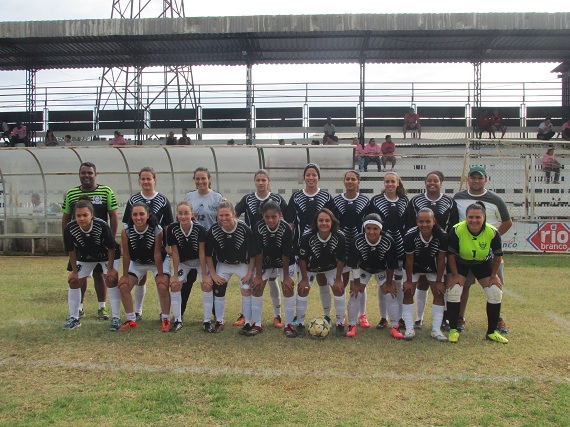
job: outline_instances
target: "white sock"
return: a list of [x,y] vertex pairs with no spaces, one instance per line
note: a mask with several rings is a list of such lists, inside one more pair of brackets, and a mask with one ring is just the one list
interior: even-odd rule
[[279,284],[277,280],[269,280],[268,283],[271,299],[273,304],[274,312],[275,317],[281,315],[281,293]]
[[208,291],[210,292],[202,292],[203,298],[204,323],[205,322],[211,322],[212,311],[214,303],[213,295],[213,291]]
[[135,312],[131,312],[133,313],[126,313],[126,318],[128,321],[132,321],[135,322],[136,320],[136,316]]
[[362,316],[366,314],[367,294],[367,288],[365,287],[363,293],[359,293],[359,298],[357,298],[360,302],[360,304],[358,316]]
[[292,324],[293,322],[294,317],[295,313],[295,306],[296,300],[295,295],[291,297],[283,297],[284,303],[285,325]]
[[245,323],[249,323],[251,326],[252,322],[252,297],[251,295],[249,296],[242,296],[242,312],[245,318]]
[[161,320],[170,320],[170,313],[161,313]]
[[[216,320],[222,323],[224,322],[225,306],[225,295],[224,297],[220,297],[216,296],[214,300],[215,311],[216,315]],[[242,304],[243,306],[243,301]]]
[[297,294],[296,301],[296,307],[297,319],[299,324],[305,324],[305,319],[308,301],[308,297],[302,297],[298,295]]
[[76,319],[79,319],[79,315],[81,300],[81,289],[74,289],[68,288],[68,302],[69,312],[70,316]]
[[358,317],[359,311],[359,307],[361,307],[361,300],[363,296],[363,294],[362,293],[358,293],[356,297],[357,298],[351,297],[349,298],[348,307],[348,321],[349,325],[356,325],[357,315]]
[[401,316],[398,299],[393,297],[389,292],[385,297],[387,305],[387,309],[390,320],[393,326],[397,326],[399,320]]
[[428,290],[424,290],[416,289],[415,297],[416,307],[416,320],[423,321],[423,318],[427,302]]
[[337,326],[343,324],[344,320],[344,316],[346,308],[346,293],[341,296],[334,296],[334,300],[335,312],[336,322]]
[[112,288],[108,288],[108,292],[111,308],[112,317],[115,318],[120,318],[121,300],[120,292],[118,286]]
[[263,304],[263,297],[259,297],[253,296],[251,298],[251,305],[252,321],[256,326],[260,326],[262,325],[261,321]]
[[181,307],[182,300],[181,293],[180,291],[176,292],[170,292],[171,305],[171,309],[174,319],[174,321],[179,322],[183,321],[182,320]]
[[406,326],[406,330],[413,330],[414,328],[413,315],[414,309],[414,305],[413,303],[411,304],[403,304],[403,309],[402,316]]
[[98,308],[100,309],[105,307],[106,306],[106,302],[104,301],[102,302],[98,302]]
[[134,288],[134,297],[135,313],[137,313],[142,314],[143,308],[143,304],[146,292],[146,285],[138,286],[140,285],[135,285]]
[[330,288],[327,284],[326,286],[319,286],[319,292],[322,305],[323,309],[324,316],[326,316],[330,318],[331,300],[331,295]]
[[442,323],[443,321],[444,312],[445,308],[444,306],[439,306],[434,304],[433,306],[432,304],[432,330],[435,331],[439,331]]
[[386,319],[388,318],[387,311],[387,304],[386,295],[383,294],[381,288],[380,290],[380,286],[378,286],[378,301],[381,318]]

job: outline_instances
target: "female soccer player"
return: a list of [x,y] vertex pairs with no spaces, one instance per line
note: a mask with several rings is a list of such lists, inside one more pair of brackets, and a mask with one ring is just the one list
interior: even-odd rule
[[[419,211],[424,208],[430,208],[433,212],[437,223],[443,231],[448,232],[450,228],[458,222],[455,206],[455,201],[441,191],[444,179],[443,173],[439,171],[433,171],[428,173],[424,181],[426,192],[415,196],[409,201],[407,212],[407,228],[410,229],[416,226],[417,216]],[[415,327],[419,329],[423,324],[423,317],[426,305],[429,285],[425,279],[425,276],[421,276],[417,285],[415,297],[416,301],[416,316]],[[447,326],[444,320],[443,327]]]
[[448,337],[450,342],[457,343],[459,336],[457,327],[462,289],[466,279],[467,274],[471,271],[483,288],[487,296],[487,328],[486,339],[501,343],[508,343],[507,339],[496,330],[500,314],[502,295],[502,284],[498,276],[503,254],[501,236],[497,229],[486,222],[486,213],[484,203],[479,201],[467,207],[466,212],[466,220],[455,225],[449,234],[448,245],[448,260],[451,277],[448,281],[447,298],[447,306],[450,329]]
[[444,311],[444,296],[446,289],[444,282],[445,260],[447,249],[447,236],[436,222],[433,210],[427,206],[419,210],[417,217],[417,226],[410,229],[404,238],[404,247],[406,254],[405,266],[406,278],[403,284],[404,295],[403,300],[403,317],[406,327],[404,337],[407,341],[413,339],[415,335],[413,319],[414,296],[418,282],[421,276],[425,277],[432,291],[433,297],[432,315],[433,319],[431,336],[439,341],[448,341],[442,333],[440,327],[442,323]]
[[344,267],[346,252],[344,235],[338,231],[339,224],[332,211],[326,208],[322,208],[317,212],[310,231],[302,236],[299,251],[299,264],[301,279],[298,284],[296,307],[298,322],[296,330],[298,336],[304,336],[305,331],[304,327],[309,291],[317,273],[323,273],[328,284],[333,289],[336,320],[336,330],[337,336],[345,336],[343,322],[345,307],[345,288],[342,279],[342,272]]
[[[171,259],[174,273],[170,281],[170,288],[171,304],[174,320],[170,330],[176,332],[182,328],[181,292],[182,284],[187,280],[190,270],[195,270],[201,281],[204,299],[212,299],[212,284],[207,274],[205,251],[206,229],[198,223],[192,221],[194,214],[190,202],[182,201],[177,206],[177,221],[169,225],[167,231],[167,243],[172,249]],[[189,283],[189,288],[191,291],[193,283]],[[210,312],[212,306],[210,301]]]
[[[305,184],[305,188],[294,193],[290,198],[285,216],[285,220],[289,223],[294,230],[294,248],[296,257],[299,257],[299,252],[300,242],[303,234],[309,231],[315,219],[315,214],[323,208],[327,208],[332,211],[334,207],[331,195],[319,188],[320,170],[319,166],[314,163],[309,163],[305,168],[303,173]],[[317,274],[317,279],[319,286],[321,303],[322,303],[325,319],[330,322],[331,293],[327,281],[323,274]]]
[[[351,170],[344,173],[344,183],[345,191],[337,196],[333,199],[334,207],[333,213],[340,223],[340,231],[345,235],[347,249],[354,237],[362,231],[362,222],[370,203],[369,199],[364,195],[359,193],[360,175],[358,172]],[[360,299],[361,305],[360,309],[359,322],[360,326],[364,328],[369,328],[370,324],[366,317],[366,288]],[[350,266],[346,265],[343,272],[343,280],[345,287],[349,284]]]
[[253,233],[256,249],[256,274],[253,281],[252,290],[252,315],[254,326],[249,333],[254,334],[262,331],[261,319],[263,304],[262,294],[268,280],[276,281],[278,276],[283,284],[286,326],[284,330],[285,336],[294,337],[296,333],[292,325],[295,309],[294,282],[288,269],[293,258],[293,234],[291,228],[282,218],[280,205],[275,200],[268,200],[262,204],[261,211],[263,219],[253,226]]
[[[126,225],[131,217],[132,207],[137,203],[145,203],[149,206],[149,210],[154,216],[162,228],[166,230],[168,225],[174,221],[171,206],[167,197],[155,190],[156,182],[156,174],[153,168],[148,166],[142,168],[139,172],[139,184],[142,190],[131,197],[126,204],[122,222]],[[146,273],[140,282],[134,287],[134,301],[136,318],[137,322],[142,320],[143,303],[146,292]]]
[[[349,256],[348,264],[352,270],[353,280],[350,285],[350,297],[348,305],[348,320],[349,326],[346,336],[351,337],[356,336],[356,325],[357,315],[361,305],[360,302],[370,278],[374,276],[379,287],[378,292],[389,296],[390,300],[396,302],[388,306],[391,316],[397,316],[398,310],[396,296],[396,288],[393,280],[394,270],[398,268],[397,252],[393,239],[383,231],[382,220],[378,214],[373,213],[365,216],[363,220],[363,226],[364,232],[357,234],[350,244],[348,252]],[[400,332],[395,338],[403,338]]]
[[[399,313],[399,317],[390,319],[394,324],[392,330],[393,335],[397,336],[401,335],[398,330],[401,325],[399,321],[401,318],[401,309],[403,298],[402,288],[403,266],[405,255],[403,244],[403,239],[405,231],[405,216],[408,203],[408,199],[406,196],[406,190],[399,176],[393,172],[385,174],[384,181],[384,189],[381,194],[373,197],[370,204],[369,213],[378,213],[382,219],[384,232],[392,237],[395,242],[399,266],[394,276],[397,292],[397,300],[400,308]],[[383,292],[378,292],[381,319],[377,326],[377,329],[382,329],[389,325],[386,316],[386,302]]]
[[[240,202],[235,206],[237,218],[244,214],[244,222],[253,230],[256,224],[263,219],[260,207],[265,201],[272,200],[279,204],[280,212],[285,212],[287,207],[285,200],[279,194],[270,192],[270,180],[268,172],[264,169],[260,169],[254,175],[254,183],[256,188],[256,192],[244,196]],[[268,280],[269,287],[274,309],[274,328],[283,328],[281,317],[281,293],[279,285],[275,277],[270,277]],[[234,322],[234,326],[242,326],[245,320],[243,316],[239,316],[237,321]]]
[[149,270],[153,272],[157,286],[161,306],[162,332],[168,332],[171,326],[170,319],[170,303],[168,282],[170,274],[170,261],[163,249],[163,230],[150,210],[149,206],[143,202],[138,202],[131,207],[131,219],[125,224],[121,234],[122,238],[123,258],[123,275],[119,281],[122,302],[126,313],[126,321],[118,330],[125,331],[138,327],[131,291],[135,285],[139,283]]
[[71,268],[68,278],[69,289],[68,293],[69,317],[64,327],[66,329],[73,329],[80,326],[79,314],[81,298],[81,286],[91,274],[97,265],[101,266],[105,277],[105,281],[108,288],[112,311],[112,319],[110,330],[115,331],[120,327],[120,295],[117,287],[118,271],[120,261],[115,259],[115,244],[114,236],[107,222],[94,217],[94,209],[91,201],[80,198],[74,209],[74,220],[68,223],[64,230],[64,247],[69,256]]
[[[224,199],[218,204],[218,223],[213,225],[208,231],[206,241],[206,256],[207,264],[213,283],[215,297],[214,301],[216,316],[216,323],[210,332],[218,332],[224,329],[225,295],[229,280],[235,274],[240,278],[242,299],[242,312],[245,318],[245,323],[239,333],[245,335],[251,328],[251,312],[252,306],[250,282],[255,264],[255,251],[252,232],[244,222],[236,219],[234,205],[230,202]],[[204,303],[204,329],[210,326],[211,307]],[[215,256],[217,264],[213,265]]]

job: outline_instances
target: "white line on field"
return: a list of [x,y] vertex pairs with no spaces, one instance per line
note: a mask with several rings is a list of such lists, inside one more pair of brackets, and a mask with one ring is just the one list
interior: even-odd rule
[[565,329],[569,331],[570,331],[570,321],[569,321],[562,317],[552,312],[548,311],[547,310],[546,314],[550,319],[557,323]]
[[509,288],[505,287],[503,290],[504,293],[511,298],[518,300],[520,302],[525,302],[527,301],[526,298],[521,295],[520,295],[513,291]]
[[391,372],[349,372],[306,370],[250,369],[227,367],[223,368],[194,366],[176,367],[142,364],[105,363],[87,362],[72,362],[59,360],[43,359],[26,361],[18,358],[8,357],[0,361],[0,365],[3,369],[11,367],[30,369],[58,368],[63,369],[101,371],[157,373],[210,375],[246,375],[260,377],[304,377],[354,379],[376,379],[400,381],[417,381],[450,382],[456,381],[479,382],[494,382],[507,383],[527,381],[549,382],[563,384],[570,384],[570,377],[555,376],[549,377],[540,375],[536,376],[525,375],[515,376],[457,373],[442,375],[434,375],[413,373],[407,374],[399,374]]

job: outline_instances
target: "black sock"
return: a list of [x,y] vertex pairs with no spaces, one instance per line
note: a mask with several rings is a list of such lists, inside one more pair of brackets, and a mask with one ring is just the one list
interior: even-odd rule
[[184,315],[185,311],[190,295],[193,285],[197,277],[197,270],[191,269],[187,276],[187,281],[182,285],[181,292],[181,300],[182,298],[181,307],[181,314]]
[[457,329],[457,326],[460,309],[460,304],[459,302],[455,303],[447,301],[447,316],[450,328],[451,329]]
[[487,334],[492,334],[497,328],[498,320],[500,316],[501,303],[495,304],[487,303],[486,310],[487,311],[488,325]]

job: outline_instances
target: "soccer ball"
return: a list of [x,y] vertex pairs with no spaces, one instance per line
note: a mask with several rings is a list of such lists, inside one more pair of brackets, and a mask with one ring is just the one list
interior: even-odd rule
[[313,338],[319,339],[323,339],[327,337],[330,331],[330,326],[328,322],[323,318],[316,318],[309,322],[308,331],[309,335]]

